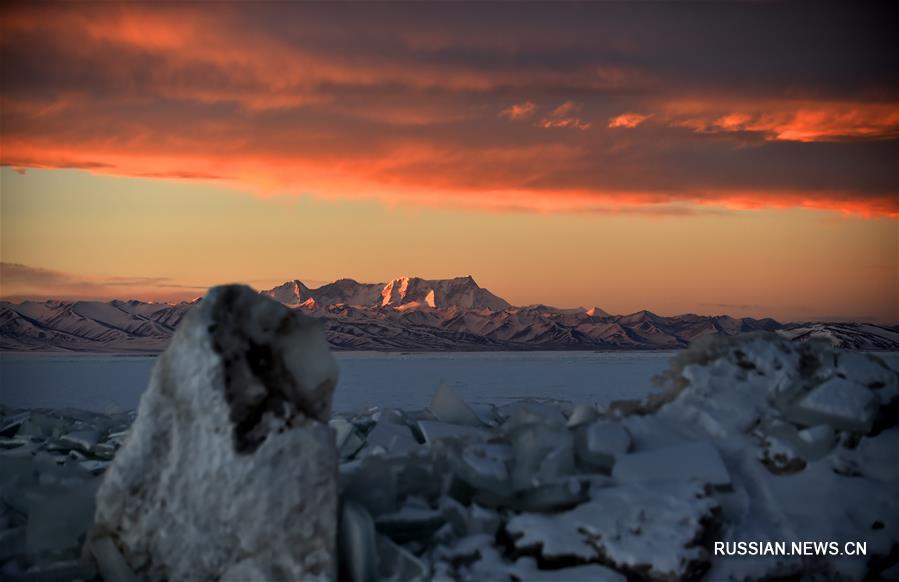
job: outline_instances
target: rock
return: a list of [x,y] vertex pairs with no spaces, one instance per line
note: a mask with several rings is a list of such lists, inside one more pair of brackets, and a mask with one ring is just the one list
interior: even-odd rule
[[151,580],[248,579],[327,579],[336,576],[337,492],[337,455],[333,433],[327,423],[338,368],[318,323],[242,286],[216,287],[184,317],[167,350],[158,359],[129,436],[105,474],[99,490],[92,539],[110,537],[138,577]]
[[698,481],[718,487],[730,486],[731,481],[730,476],[717,450],[709,443],[700,441],[669,447],[624,455],[617,459],[612,472],[614,478],[624,481]]
[[618,423],[595,422],[586,426],[579,427],[576,432],[575,443],[578,460],[589,467],[609,470],[614,465],[616,457],[623,455],[629,450],[632,441],[630,433],[624,426]]
[[872,391],[857,383],[838,377],[834,377],[816,387],[807,395],[799,400],[785,415],[788,419],[798,424],[809,426],[820,424],[828,424],[838,430],[844,430],[866,434],[870,429],[879,408],[879,399]]
[[441,384],[435,393],[428,408],[435,418],[441,422],[479,427],[484,425],[478,416],[456,393],[449,385]]

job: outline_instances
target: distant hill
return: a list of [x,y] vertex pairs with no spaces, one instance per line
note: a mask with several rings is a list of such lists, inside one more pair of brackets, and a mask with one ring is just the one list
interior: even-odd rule
[[[843,348],[862,350],[899,350],[899,328],[857,323],[803,323],[783,324],[774,320],[688,314],[666,317],[643,311],[625,315],[612,315],[597,307],[562,309],[541,305],[516,307],[480,286],[470,276],[441,280],[401,277],[387,283],[369,284],[343,279],[312,289],[297,279],[260,292],[323,321],[328,339],[336,349],[401,351],[504,350],[616,350],[681,349],[699,337],[711,334],[733,335],[754,331],[774,331],[799,342],[822,337]],[[0,302],[0,351],[58,351],[118,353],[142,353],[162,351],[183,316],[196,302],[171,304],[116,300],[108,302],[86,301]]]

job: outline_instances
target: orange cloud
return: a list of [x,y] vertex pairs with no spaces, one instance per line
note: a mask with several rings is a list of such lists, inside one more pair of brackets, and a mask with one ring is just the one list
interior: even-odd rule
[[[545,211],[589,211],[653,206],[664,211],[687,206],[734,208],[776,206],[814,207],[868,214],[896,215],[895,142],[899,133],[899,108],[886,98],[879,102],[825,95],[787,100],[761,85],[755,96],[734,98],[728,87],[713,87],[692,100],[698,89],[667,81],[667,68],[631,65],[651,58],[614,59],[618,53],[640,56],[655,36],[638,45],[625,38],[601,47],[592,25],[569,38],[542,27],[537,17],[515,34],[497,36],[494,24],[470,22],[448,7],[423,7],[419,16],[373,11],[360,18],[335,15],[333,8],[311,4],[284,7],[247,10],[243,4],[229,4],[212,13],[188,4],[103,4],[17,4],[5,7],[0,25],[0,48],[5,66],[0,101],[3,117],[0,164],[16,167],[83,168],[97,173],[178,179],[214,180],[261,194],[311,194],[324,197],[375,197],[388,202]],[[562,96],[571,97],[538,113],[537,103],[558,103]],[[572,30],[584,19],[573,13]],[[523,94],[533,99],[509,105]],[[609,120],[594,127],[589,118]],[[613,131],[641,126],[641,132]]]
[[634,128],[641,124],[651,117],[651,115],[646,115],[635,113],[625,113],[609,119],[608,128]]
[[512,120],[516,120],[526,118],[531,116],[536,112],[537,108],[536,104],[534,102],[526,101],[519,104],[514,104],[500,111],[499,116]]
[[566,101],[557,107],[545,118],[541,120],[539,125],[544,128],[575,128],[581,130],[585,130],[590,128],[591,124],[576,116],[582,110],[582,104],[577,104],[571,101]]
[[810,102],[777,101],[764,103],[730,105],[735,109],[723,114],[719,113],[728,103],[702,102],[674,103],[667,106],[666,122],[672,126],[689,128],[698,133],[725,133],[742,132],[759,133],[765,140],[778,141],[821,142],[860,139],[896,139],[899,135],[899,105],[894,103],[846,102]]

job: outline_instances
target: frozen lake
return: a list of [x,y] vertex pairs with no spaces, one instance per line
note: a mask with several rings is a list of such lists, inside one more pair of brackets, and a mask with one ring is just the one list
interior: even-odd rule
[[[550,352],[399,354],[357,352],[336,354],[340,368],[340,378],[334,400],[334,411],[348,411],[374,404],[412,409],[425,407],[440,383],[451,385],[466,401],[502,404],[521,397],[553,398],[582,403],[607,403],[616,399],[639,398],[653,390],[652,377],[667,368],[672,352]],[[119,409],[135,409],[147,382],[156,357],[31,355],[0,353],[0,404],[19,408],[36,407],[71,407],[104,412]]]

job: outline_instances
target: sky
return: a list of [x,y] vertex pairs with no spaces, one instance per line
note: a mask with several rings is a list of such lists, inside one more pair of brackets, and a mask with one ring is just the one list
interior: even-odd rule
[[314,286],[343,276],[374,283],[405,275],[438,278],[467,275],[514,304],[594,305],[618,314],[647,309],[666,315],[689,312],[803,321],[817,319],[899,323],[899,52],[893,33],[899,23],[889,4],[713,3],[279,3],[30,3],[0,6],[0,296],[7,299],[135,298],[168,301],[194,298],[214,283],[245,282],[262,289],[296,277]]

